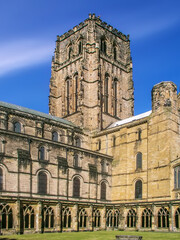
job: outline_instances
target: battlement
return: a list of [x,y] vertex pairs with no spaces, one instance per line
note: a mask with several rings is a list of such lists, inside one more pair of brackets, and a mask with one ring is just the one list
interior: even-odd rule
[[126,36],[126,35],[119,31],[118,30],[118,29],[112,27],[112,26],[101,20],[99,16],[97,17],[94,13],[92,14],[90,13],[88,18],[79,24],[77,25],[72,29],[71,29],[67,32],[62,35],[61,36],[57,35],[57,41],[62,41],[70,36],[84,27],[87,26],[88,22],[88,21],[92,20],[95,21],[97,25],[102,27],[118,37],[125,41],[129,41],[129,35]]

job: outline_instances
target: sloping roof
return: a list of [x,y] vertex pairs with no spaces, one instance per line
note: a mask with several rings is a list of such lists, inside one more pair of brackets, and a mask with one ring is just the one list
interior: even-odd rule
[[152,113],[151,109],[150,111],[137,115],[132,117],[121,120],[113,123],[108,127],[108,129],[111,128],[122,125],[128,123],[138,120],[144,118],[148,116]]
[[75,127],[75,125],[71,122],[67,120],[54,116],[34,110],[24,107],[19,106],[17,105],[4,102],[0,101],[0,107],[3,107],[15,110],[26,113],[41,117],[52,120],[71,126]]

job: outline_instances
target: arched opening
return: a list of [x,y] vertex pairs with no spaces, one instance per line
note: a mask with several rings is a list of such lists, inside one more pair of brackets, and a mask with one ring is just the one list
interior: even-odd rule
[[118,102],[117,97],[117,83],[118,83],[117,79],[114,79],[113,86],[113,96],[114,94],[113,98],[114,96],[113,102],[114,112],[114,116],[117,116],[117,100]]
[[42,145],[40,148],[39,146],[38,156],[39,160],[45,160],[45,149]]
[[113,214],[112,210],[107,210],[106,217],[106,226],[108,227],[112,227],[113,225]]
[[76,74],[75,77],[75,112],[79,111],[78,110],[78,74]]
[[14,132],[19,133],[21,133],[21,126],[20,122],[14,122]]
[[79,54],[83,53],[82,52],[82,41],[79,41]]
[[179,230],[180,226],[180,208],[178,208],[175,213],[175,224],[176,228],[178,228]]
[[79,167],[79,161],[78,154],[75,154],[74,157],[74,167]]
[[66,106],[67,108],[67,115],[69,115],[70,111],[70,79],[67,79],[66,82],[66,96],[67,102],[66,100],[67,104]]
[[41,194],[47,194],[47,174],[46,173],[41,171],[40,173],[39,171],[38,178],[38,193]]
[[106,54],[106,42],[104,37],[102,37],[101,40],[101,52],[105,54]]
[[75,137],[75,146],[77,147],[81,147],[81,139],[79,137]]
[[116,61],[117,59],[117,51],[115,46],[113,49],[114,60]]
[[151,228],[152,226],[152,213],[151,209],[146,208],[146,210],[145,208],[142,214],[142,227],[145,228]]
[[119,210],[115,210],[114,215],[114,227],[117,228],[118,228],[119,224],[120,213]]
[[30,206],[25,206],[23,207],[24,223],[24,228],[29,229],[34,228],[34,209]]
[[4,190],[3,189],[3,171],[1,167],[0,169],[0,191]]
[[73,197],[80,197],[80,179],[77,177],[76,176],[73,180]]
[[11,207],[8,205],[1,204],[0,207],[0,213],[2,217],[1,224],[2,229],[7,229],[7,230],[13,227],[13,216]]
[[127,216],[127,227],[136,227],[136,213],[134,209],[130,209]]
[[52,141],[58,142],[58,133],[55,131],[53,131],[52,134]]
[[94,216],[94,227],[96,227],[96,228],[101,226],[101,218],[100,211],[96,209],[95,209],[93,213],[95,214],[93,214]]
[[180,187],[180,166],[176,166],[174,169],[174,187],[175,189],[179,189]]
[[54,226],[54,212],[52,208],[50,207],[44,207],[42,210],[42,226],[43,230],[45,228],[53,228]]
[[107,183],[103,182],[101,184],[101,200],[106,200],[106,184]]
[[80,213],[79,214],[79,227],[82,228],[86,228],[87,226],[87,222],[88,216],[86,211],[84,210],[86,209],[81,209]]
[[158,212],[158,227],[161,228],[168,228],[169,226],[169,212],[166,208],[162,207]]
[[107,113],[108,113],[108,98],[109,96],[108,91],[108,87],[109,75],[107,74],[105,75],[104,86],[104,112]]
[[135,183],[135,199],[142,199],[142,182],[143,181],[139,180]]
[[71,228],[71,212],[69,208],[64,208],[62,212],[62,226],[65,228]]

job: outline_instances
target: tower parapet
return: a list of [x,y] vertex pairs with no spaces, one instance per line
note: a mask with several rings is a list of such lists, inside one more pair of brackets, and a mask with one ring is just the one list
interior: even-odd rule
[[160,111],[165,110],[163,109],[168,108],[172,111],[177,111],[177,87],[173,82],[169,81],[165,82],[161,82],[155,85],[152,90],[151,95],[152,93],[152,110],[153,112]]

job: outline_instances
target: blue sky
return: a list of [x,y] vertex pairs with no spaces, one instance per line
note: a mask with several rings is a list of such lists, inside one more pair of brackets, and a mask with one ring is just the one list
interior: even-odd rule
[[132,59],[133,59],[133,76],[135,91],[135,115],[151,109],[151,90],[154,84],[163,81],[173,81],[177,86],[179,91],[180,83],[180,0],[153,0],[149,1],[143,0],[78,0],[74,1],[70,0],[63,1],[59,0],[0,0],[0,101],[4,101],[48,113],[49,82],[51,73],[51,61],[55,47],[56,35],[61,35],[88,17],[88,13],[94,13],[102,19],[125,34],[130,34]]

